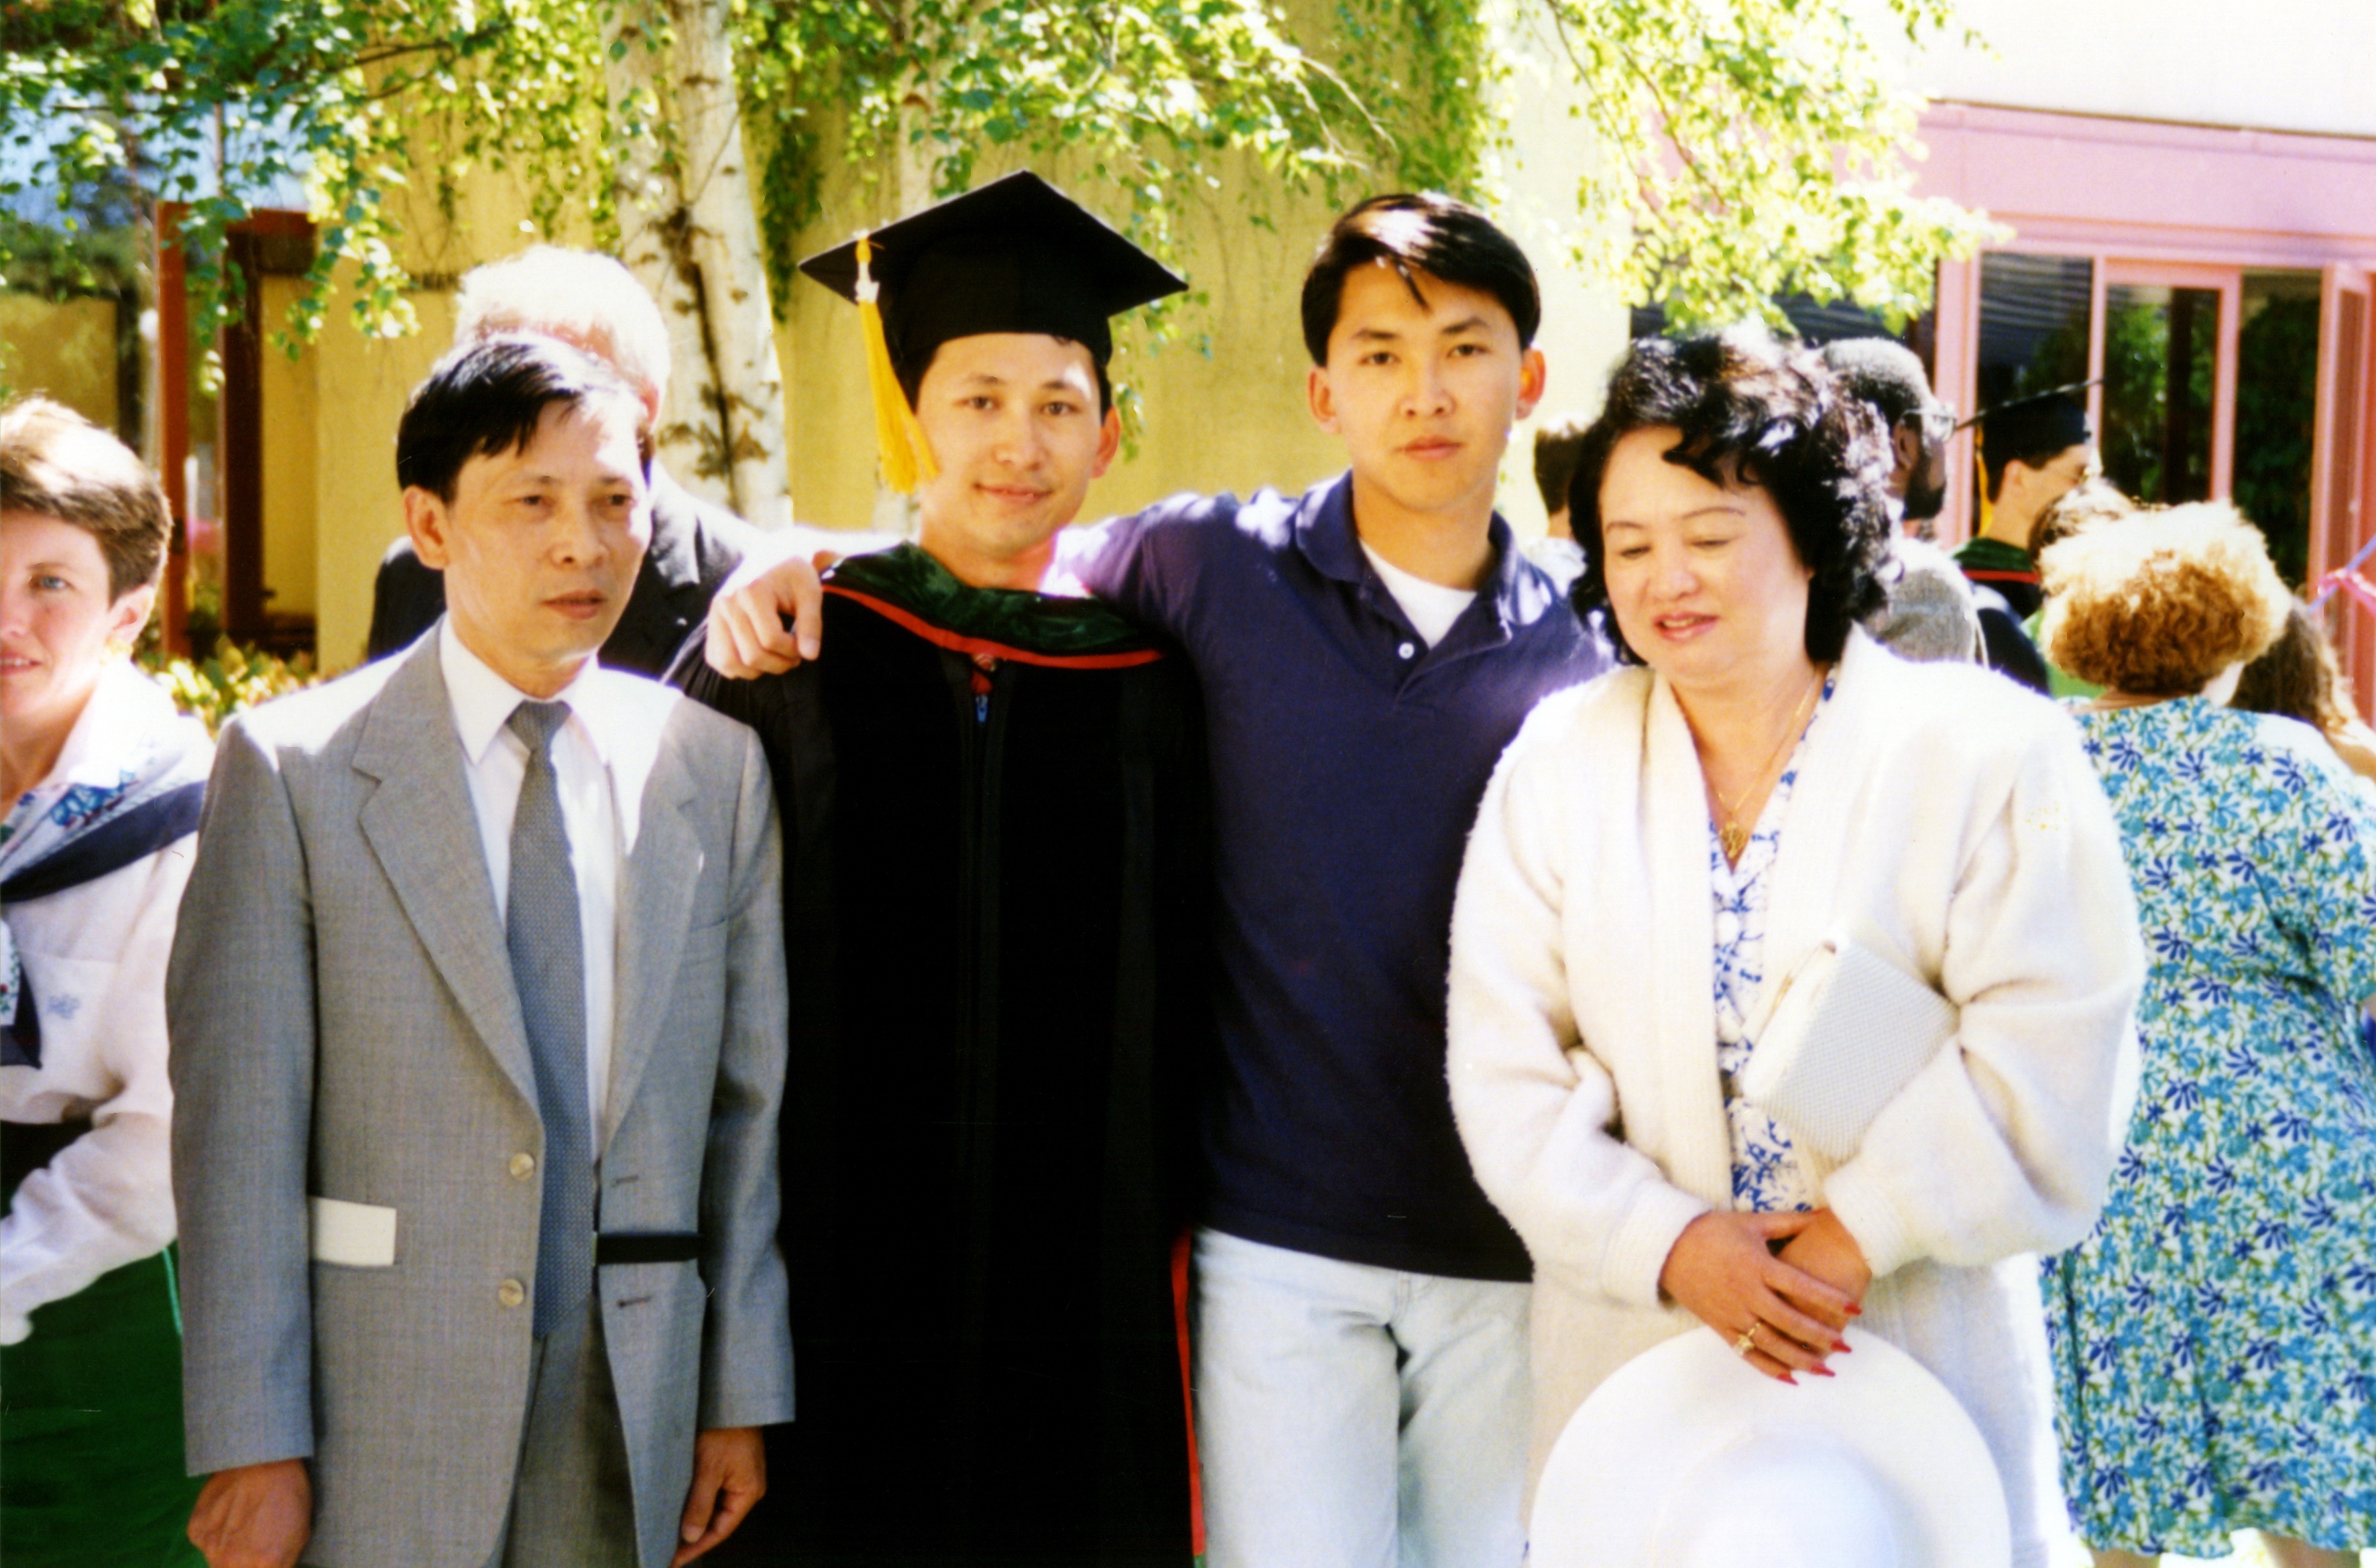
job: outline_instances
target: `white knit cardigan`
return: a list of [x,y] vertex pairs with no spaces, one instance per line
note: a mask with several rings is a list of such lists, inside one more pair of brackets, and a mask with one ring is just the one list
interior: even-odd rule
[[[2144,968],[2136,915],[2112,814],[2067,717],[2003,677],[1972,666],[1904,663],[1853,633],[1832,700],[1808,740],[1773,868],[1764,966],[1770,985],[1829,935],[1847,932],[1926,979],[1961,1008],[1959,1037],[1881,1111],[1853,1158],[1814,1174],[1876,1275],[1860,1324],[1912,1352],[1960,1397],[1988,1437],[2007,1487],[2020,1562],[2042,1562],[2058,1517],[2044,1338],[2032,1256],[2080,1241],[2101,1206],[2134,1089],[2133,1010]],[[1460,881],[1452,935],[1448,1074],[1457,1124],[1481,1185],[1526,1241],[1535,1261],[1533,1476],[1575,1406],[1629,1358],[1697,1323],[1657,1290],[1665,1257],[1693,1218],[1730,1202],[1731,1147],[1716,1062],[1709,818],[1695,747],[1669,686],[1646,670],[1626,669],[1544,701],[1507,750],[1484,797]]]

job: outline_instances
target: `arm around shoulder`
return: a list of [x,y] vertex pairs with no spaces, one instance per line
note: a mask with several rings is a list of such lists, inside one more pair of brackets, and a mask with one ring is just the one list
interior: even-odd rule
[[1068,529],[1060,536],[1059,564],[1088,592],[1131,618],[1183,642],[1194,610],[1201,556],[1230,529],[1241,508],[1234,496],[1183,493],[1156,503],[1135,513],[1111,517],[1091,526]]

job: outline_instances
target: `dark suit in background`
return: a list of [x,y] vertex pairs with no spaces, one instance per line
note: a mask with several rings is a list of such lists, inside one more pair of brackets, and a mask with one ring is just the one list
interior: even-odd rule
[[[683,490],[656,460],[648,475],[652,514],[652,539],[621,620],[598,654],[602,666],[659,677],[692,629],[702,623],[713,596],[753,547],[759,531],[727,509]],[[386,552],[377,571],[365,659],[375,660],[410,647],[446,611],[443,574],[420,563],[409,538],[400,538]]]

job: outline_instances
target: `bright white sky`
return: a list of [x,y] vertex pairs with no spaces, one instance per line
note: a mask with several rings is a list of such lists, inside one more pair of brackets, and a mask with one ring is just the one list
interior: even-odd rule
[[1935,96],[1968,101],[2177,122],[2376,137],[2376,0],[1957,0],[1958,20],[1978,30],[1999,56],[1935,48],[1909,68],[1909,84]]

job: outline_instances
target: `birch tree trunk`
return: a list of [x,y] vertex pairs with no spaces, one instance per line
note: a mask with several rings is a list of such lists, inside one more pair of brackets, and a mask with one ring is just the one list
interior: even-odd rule
[[764,258],[743,149],[725,6],[719,0],[624,0],[612,24],[612,49],[606,68],[612,126],[623,149],[614,184],[624,261],[659,302],[671,340],[671,383],[657,437],[660,453],[678,481],[765,529],[782,527],[791,520],[783,399]]

